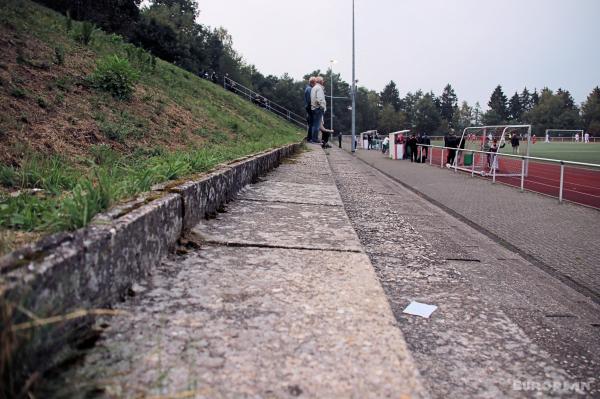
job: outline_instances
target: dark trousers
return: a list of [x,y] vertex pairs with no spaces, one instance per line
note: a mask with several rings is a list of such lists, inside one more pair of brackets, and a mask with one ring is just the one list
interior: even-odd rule
[[449,151],[448,149],[447,164],[453,165],[456,153],[456,150],[454,149],[450,149]]
[[308,124],[307,131],[307,135],[306,139],[307,141],[311,140],[312,126],[312,113],[311,108],[309,105],[307,108],[306,106],[307,118],[307,126]]
[[328,143],[330,137],[330,133],[328,132],[322,132],[322,144],[324,145]]
[[421,152],[422,150],[422,161],[425,162],[428,156],[428,147],[422,147]]
[[418,154],[417,147],[411,147],[411,162],[418,162]]
[[339,148],[342,148],[342,137],[341,132],[338,136],[338,142]]

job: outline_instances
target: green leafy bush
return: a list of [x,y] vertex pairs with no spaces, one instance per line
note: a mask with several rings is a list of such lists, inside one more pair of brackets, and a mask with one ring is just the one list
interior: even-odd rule
[[91,23],[87,21],[80,23],[79,28],[75,34],[75,39],[85,45],[89,45],[93,39],[94,34],[96,27]]
[[111,93],[113,97],[123,100],[127,100],[131,98],[134,90],[135,84],[139,78],[139,74],[131,65],[127,59],[122,58],[117,55],[111,55],[100,60],[97,65],[96,69],[91,77],[92,84],[99,89]]

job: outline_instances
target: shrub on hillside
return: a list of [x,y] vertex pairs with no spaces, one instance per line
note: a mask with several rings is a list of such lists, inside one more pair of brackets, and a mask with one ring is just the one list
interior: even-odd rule
[[79,26],[79,28],[75,34],[75,39],[85,45],[89,45],[93,39],[93,36],[96,29],[94,25],[90,22],[84,21]]
[[94,87],[110,93],[117,99],[126,100],[130,99],[134,90],[135,84],[139,78],[139,74],[131,65],[127,59],[122,58],[117,55],[112,55],[106,57],[99,61],[95,70],[91,77],[91,81]]

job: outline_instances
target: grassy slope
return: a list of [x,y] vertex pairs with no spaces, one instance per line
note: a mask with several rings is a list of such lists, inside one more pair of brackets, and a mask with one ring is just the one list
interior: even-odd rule
[[[128,45],[116,36],[97,31],[88,47],[74,40],[82,25],[75,22],[68,32],[65,17],[27,0],[0,0],[0,47],[2,51],[0,62],[0,254],[38,234],[84,226],[93,215],[118,201],[148,189],[152,184],[208,170],[219,163],[245,155],[299,140],[302,133],[290,125],[232,94],[171,64],[158,60],[155,69],[139,67],[141,75],[132,100],[124,103],[90,87],[87,81],[99,59],[108,55],[117,54],[126,58]],[[64,63],[60,63],[57,55],[64,51]]]

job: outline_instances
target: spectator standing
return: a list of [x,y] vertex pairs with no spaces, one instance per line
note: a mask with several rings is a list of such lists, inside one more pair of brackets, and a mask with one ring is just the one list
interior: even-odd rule
[[304,104],[307,115],[307,135],[306,139],[308,142],[312,141],[312,120],[311,97],[311,92],[312,88],[315,84],[316,80],[315,76],[310,77],[306,86],[304,90]]
[[[424,133],[422,137],[422,144],[425,145],[431,145],[431,141],[427,133]],[[428,157],[429,148],[427,147],[422,147],[423,154],[422,157],[422,161],[425,162]]]
[[338,134],[338,144],[339,148],[342,148],[342,134],[340,131]]
[[408,138],[407,145],[410,149],[410,156],[411,162],[416,162],[418,161],[417,152],[417,148],[418,148],[417,144],[417,139],[415,135],[413,133],[409,139]]
[[368,134],[367,137],[368,145],[367,149],[370,150],[372,148],[373,142],[373,136],[370,134]]
[[519,149],[520,141],[518,135],[515,133],[514,132],[511,138],[512,154],[520,155],[519,154]]
[[453,130],[451,130],[449,134],[445,136],[445,147],[449,147],[448,151],[447,158],[446,166],[449,167],[453,165],[455,160],[456,153],[456,149],[458,144]]
[[323,116],[326,110],[326,102],[324,88],[324,79],[320,76],[315,78],[315,84],[311,90],[311,100],[312,122],[312,127],[311,138],[313,143],[319,143],[318,137],[320,129]]
[[386,136],[383,141],[382,144],[382,153],[387,153],[389,145],[389,137]]

